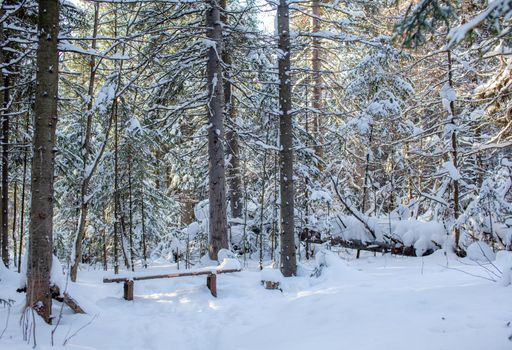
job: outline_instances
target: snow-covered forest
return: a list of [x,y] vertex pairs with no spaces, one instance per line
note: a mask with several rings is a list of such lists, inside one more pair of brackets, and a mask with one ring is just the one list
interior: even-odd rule
[[0,349],[56,348],[85,349],[338,349],[510,349],[512,345],[512,306],[510,302],[512,273],[512,0],[0,0],[0,121],[1,125],[0,276]]

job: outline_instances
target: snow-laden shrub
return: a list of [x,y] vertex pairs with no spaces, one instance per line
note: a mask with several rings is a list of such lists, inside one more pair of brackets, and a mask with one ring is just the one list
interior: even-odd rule
[[241,265],[237,258],[224,258],[218,267],[218,269],[223,270],[237,270],[241,269]]

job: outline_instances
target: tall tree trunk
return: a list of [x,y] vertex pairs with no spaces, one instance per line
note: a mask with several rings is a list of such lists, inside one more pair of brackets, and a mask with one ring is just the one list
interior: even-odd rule
[[[9,122],[7,113],[9,96],[8,93],[8,77],[3,75],[3,70],[0,70],[0,86],[4,89],[0,95],[0,104],[3,135],[2,140],[2,199],[0,203],[1,207],[0,220],[0,232],[1,252],[2,260],[6,267],[9,267],[8,240],[8,232],[7,228],[8,224],[8,181],[7,177],[8,173],[7,169],[8,161],[8,134]],[[0,43],[5,43],[5,36],[4,23],[2,21],[0,31]],[[7,60],[4,55],[4,51],[2,47],[0,47],[0,65],[4,64]],[[3,6],[0,6],[0,17],[4,16]]]
[[[142,187],[141,192],[141,219],[142,239],[142,248],[143,264],[144,268],[147,268],[147,251],[146,238],[145,221],[145,217],[144,196],[144,188]],[[141,186],[144,186],[142,182]]]
[[[320,21],[321,11],[319,0],[312,0],[312,30],[313,34],[312,45],[312,55],[311,62],[313,73],[313,97],[312,106],[314,110],[313,128],[313,132],[315,136],[316,145],[314,146],[315,154],[321,159],[323,159],[324,153],[322,145],[324,141],[321,129],[321,121],[320,112],[322,108],[322,89],[321,74],[322,64],[320,55],[321,53],[321,40],[318,36],[321,29],[321,25]],[[318,165],[318,170],[323,170],[323,163],[319,162]]]
[[361,209],[362,213],[366,213],[368,209],[368,201],[370,185],[370,177],[369,170],[371,158],[371,148],[373,140],[373,125],[370,125],[370,130],[368,144],[365,159],[365,165],[363,181],[363,194],[362,198]]
[[[241,188],[242,186],[240,168],[240,151],[238,134],[235,130],[229,129],[226,133],[227,154],[228,156],[229,162],[227,171],[228,175],[231,216],[234,218],[241,218],[243,209],[242,200],[242,192]],[[236,109],[234,100],[231,94],[231,84],[227,82],[224,86],[229,89],[229,93],[225,93],[226,101],[228,101],[227,116],[230,120],[234,121],[236,117]],[[224,58],[225,62],[231,62],[229,55]]]
[[220,11],[215,0],[208,0],[210,7],[207,12],[207,35],[210,40],[215,43],[215,47],[209,47],[207,69],[208,99],[207,109],[210,127],[208,131],[209,175],[209,257],[213,260],[217,260],[218,251],[223,248],[228,248],[227,222],[226,211],[225,173],[224,150],[224,122],[223,118],[224,106],[224,94],[222,80],[222,68],[220,62],[222,55],[222,24],[220,18]]
[[[459,181],[454,179],[453,180],[453,198],[454,214],[455,224],[453,228],[453,232],[455,241],[455,247],[457,254],[464,255],[463,251],[459,244],[460,236],[460,229],[456,221],[458,220],[459,216]],[[456,169],[458,168],[458,155],[456,127],[456,122],[454,101],[450,101],[450,121],[453,125],[451,133],[451,153],[453,164]],[[451,52],[449,49],[447,53],[448,57],[448,81],[449,87],[453,89],[453,80],[452,61]]]
[[113,219],[114,237],[113,247],[114,265],[114,273],[117,274],[119,273],[119,239],[118,225],[119,217],[119,205],[118,194],[119,190],[118,177],[118,128],[117,105],[117,98],[113,100],[112,112],[114,123],[114,215]]
[[15,267],[17,264],[17,241],[16,236],[17,210],[18,205],[17,196],[18,186],[17,182],[14,182],[13,187],[14,185],[13,198],[13,209],[12,230],[12,235],[11,233],[13,245],[12,243],[13,249],[13,263]]
[[[265,191],[267,183],[267,150],[265,149],[263,154],[262,175],[261,191],[260,202],[260,211],[259,234],[259,267],[261,271],[263,268],[263,259],[264,255],[263,248],[264,226],[264,212],[265,208],[264,204],[265,198]],[[266,140],[266,144],[270,143],[269,142],[269,137],[270,133],[267,132]]]
[[27,286],[27,306],[33,308],[47,323],[51,323],[51,310],[52,302],[50,288],[50,283],[52,260],[54,190],[53,192],[55,155],[58,94],[58,53],[57,49],[59,28],[59,0],[39,0],[38,17],[38,36],[35,111],[31,188],[32,192],[30,214]]
[[[226,132],[226,143],[227,149],[226,151],[229,162],[227,165],[227,176],[230,204],[231,214],[232,218],[241,218],[242,214],[242,197],[241,184],[240,161],[240,156],[239,141],[237,132],[232,128],[228,128]],[[225,110],[227,121],[231,121],[234,124],[236,120],[236,107],[232,92],[231,76],[230,72],[232,61],[229,46],[222,51],[222,58],[225,65],[229,69],[224,74],[224,92]],[[219,4],[222,10],[221,16],[221,20],[224,26],[228,25],[227,4],[227,0],[220,0]]]
[[135,255],[133,241],[133,209],[132,186],[132,163],[131,150],[129,147],[128,162],[128,192],[129,199],[128,197],[129,205],[129,238],[130,260],[131,270],[134,271],[134,257]]
[[[101,230],[102,236],[102,244],[103,242],[102,253],[103,267],[104,271],[108,271],[108,240],[107,229],[105,224],[103,224],[102,227],[102,232]],[[107,222],[106,221],[106,208],[104,207],[102,211],[102,213],[103,223]]]
[[[80,201],[81,201],[78,227],[75,239],[74,260],[71,267],[70,276],[71,281],[75,282],[77,278],[78,268],[82,258],[82,245],[85,235],[87,223],[87,218],[89,206],[88,195],[89,185],[92,174],[89,169],[89,158],[91,151],[91,143],[93,108],[94,94],[94,88],[96,72],[96,63],[95,56],[91,54],[89,61],[90,68],[88,92],[87,114],[85,133],[82,148],[82,175],[83,177],[81,186]],[[94,19],[92,41],[91,46],[93,51],[96,49],[96,40],[98,27],[99,7],[99,3],[94,3]]]
[[8,86],[9,80],[6,75],[3,80],[3,85],[4,89],[3,94],[3,102],[2,109],[3,107],[2,120],[2,174],[1,207],[1,216],[0,220],[1,224],[2,248],[2,260],[6,267],[9,267],[9,252],[8,223],[9,217],[8,213],[9,193],[9,180],[8,182],[9,166],[8,158],[9,154],[8,146],[9,140],[9,118],[8,114],[9,94]]
[[293,130],[291,110],[291,90],[290,59],[289,16],[289,8],[287,0],[280,0],[277,13],[279,42],[278,45],[280,52],[278,64],[279,80],[279,97],[280,119],[279,135],[280,145],[280,189],[281,205],[280,209],[281,219],[281,261],[280,265],[281,271],[285,277],[296,275],[296,255],[294,231],[294,196],[293,173]]
[[[24,236],[25,222],[24,224],[25,218],[25,205],[26,183],[26,179],[28,158],[28,154],[29,150],[25,149],[23,157],[23,172],[21,201],[20,216],[20,230],[19,239],[18,262],[18,273],[22,272],[21,271],[22,257]],[[25,134],[28,135],[29,131],[30,120],[28,111],[26,117],[26,123]]]

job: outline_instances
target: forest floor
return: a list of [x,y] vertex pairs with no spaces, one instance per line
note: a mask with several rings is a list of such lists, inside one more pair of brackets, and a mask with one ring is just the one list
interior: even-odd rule
[[[300,270],[303,277],[289,278],[282,282],[282,291],[264,289],[260,283],[261,275],[254,261],[241,272],[218,276],[218,298],[211,297],[203,276],[135,282],[135,301],[125,301],[122,297],[122,284],[102,284],[102,278],[107,274],[100,270],[82,270],[79,275],[79,283],[68,286],[69,291],[87,311],[88,315],[75,315],[66,307],[54,337],[55,347],[50,346],[51,328],[37,319],[36,338],[39,349],[137,349],[213,350],[332,349],[455,350],[503,350],[512,348],[509,338],[512,334],[512,288],[474,275],[488,277],[494,275],[485,271],[495,269],[489,264],[483,267],[467,259],[447,258],[440,250],[434,255],[422,258],[364,255],[356,261],[350,252],[340,253],[344,260],[331,261],[319,277],[309,277],[308,264],[303,264]],[[24,295],[6,291],[16,283],[12,274],[4,270],[0,287],[0,296],[7,294],[16,301],[11,309],[0,306],[0,350],[30,349],[34,341],[24,342],[20,322]],[[150,266],[151,273],[167,273],[176,269],[175,265],[161,265]],[[55,302],[54,313],[59,315],[60,303]],[[67,346],[61,346],[67,338]]]

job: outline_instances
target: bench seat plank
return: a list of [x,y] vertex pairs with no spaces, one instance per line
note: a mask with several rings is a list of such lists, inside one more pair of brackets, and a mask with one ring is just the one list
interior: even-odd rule
[[186,272],[180,272],[165,274],[141,276],[125,277],[103,278],[103,283],[118,283],[123,282],[123,296],[125,300],[133,300],[134,290],[134,281],[138,281],[154,279],[184,277],[206,275],[207,279],[206,284],[212,295],[212,296],[217,297],[217,274],[240,272],[242,269],[229,269],[223,270],[212,269],[208,270],[202,270]]

